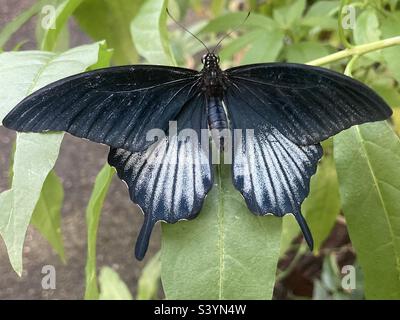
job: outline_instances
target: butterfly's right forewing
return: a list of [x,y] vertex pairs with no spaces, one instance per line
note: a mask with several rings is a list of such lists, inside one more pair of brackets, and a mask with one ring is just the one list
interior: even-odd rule
[[18,104],[7,116],[2,122],[6,127],[23,132],[65,131],[82,138],[131,151],[141,151],[150,145],[153,141],[147,141],[146,134],[149,130],[157,128],[167,130],[168,121],[174,118],[181,110],[183,105],[193,97],[199,90],[199,75],[197,71],[187,69],[161,66],[155,66],[137,65],[108,68],[79,74],[53,83],[37,91]]

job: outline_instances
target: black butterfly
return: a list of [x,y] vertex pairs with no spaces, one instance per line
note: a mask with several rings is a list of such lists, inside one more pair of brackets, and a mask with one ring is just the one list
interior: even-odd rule
[[199,142],[193,143],[193,139],[173,139],[169,137],[150,141],[146,135],[151,129],[158,128],[168,132],[169,120],[177,121],[177,133],[190,128],[200,136],[202,129],[230,130],[241,129],[254,129],[252,139],[244,134],[240,137],[233,135],[233,161],[232,165],[233,183],[243,196],[250,210],[257,215],[273,214],[280,217],[290,212],[295,216],[309,246],[313,247],[312,236],[300,211],[301,204],[308,194],[310,180],[322,155],[321,141],[353,125],[387,119],[393,112],[381,98],[364,84],[338,73],[321,68],[298,64],[270,63],[241,66],[222,71],[219,66],[219,58],[211,51],[201,59],[204,66],[201,72],[182,68],[150,65],[136,65],[106,68],[80,74],[57,81],[37,91],[18,104],[3,121],[4,126],[22,132],[65,131],[73,135],[110,146],[108,162],[117,169],[119,177],[128,184],[131,199],[143,209],[145,218],[136,246],[136,257],[141,260],[146,252],[152,228],[157,221],[162,220],[171,223],[196,217],[213,182],[213,172],[210,157]]

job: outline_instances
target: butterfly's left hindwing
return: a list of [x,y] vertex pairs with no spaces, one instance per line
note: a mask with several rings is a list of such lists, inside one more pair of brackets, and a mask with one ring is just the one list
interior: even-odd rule
[[277,216],[282,216],[288,213],[294,214],[301,227],[309,246],[313,247],[311,234],[301,214],[301,204],[308,195],[310,180],[316,170],[318,162],[322,155],[322,147],[318,144],[306,146],[298,146],[269,124],[264,122],[258,114],[254,112],[244,98],[236,90],[228,90],[225,98],[233,131],[233,159],[232,168],[234,185],[242,194],[249,209],[257,215],[273,214]]
[[212,171],[208,152],[201,147],[201,129],[207,129],[207,119],[204,96],[200,95],[186,104],[176,119],[178,136],[171,135],[161,140],[144,152],[134,153],[121,149],[111,148],[108,160],[110,165],[115,167],[120,178],[127,183],[131,199],[141,207],[145,216],[144,223],[137,241],[135,253],[138,259],[142,259],[146,252],[151,232],[155,223],[161,220],[172,224],[183,219],[193,219],[201,209],[205,196],[212,186]]
[[[235,187],[242,193],[250,210],[261,215],[271,213],[280,217],[289,212],[294,214],[310,247],[313,248],[312,236],[301,213],[301,204],[308,195],[311,176],[316,172],[317,164],[322,155],[322,149],[319,142],[353,125],[387,119],[393,112],[380,97],[365,85],[353,79],[326,69],[304,65],[271,63],[251,65],[232,68],[225,72],[227,88],[224,95],[232,130],[241,129],[243,134],[239,139],[234,132],[233,173]],[[248,135],[250,129],[253,134]]]

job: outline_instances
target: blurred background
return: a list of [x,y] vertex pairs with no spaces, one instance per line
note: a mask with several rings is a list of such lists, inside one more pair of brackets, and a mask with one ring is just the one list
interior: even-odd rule
[[[327,55],[344,48],[339,36],[337,19],[340,1],[222,1],[176,0],[169,3],[170,10],[177,19],[195,33],[200,32],[201,38],[211,47],[216,44],[219,38],[242,21],[244,16],[230,16],[231,12],[250,11],[255,13],[242,28],[236,31],[224,42],[220,53],[223,67],[246,63],[276,61],[287,61],[304,63]],[[48,243],[34,227],[29,227],[23,253],[24,270],[21,277],[17,276],[10,264],[4,243],[0,240],[0,299],[82,299],[85,291],[86,235],[85,212],[96,177],[106,160],[108,151],[107,147],[65,135],[55,170],[62,180],[65,192],[61,226],[67,263],[63,263]],[[285,220],[277,280],[274,291],[274,299],[364,299],[363,274],[359,268],[354,250],[350,242],[345,219],[341,211],[334,161],[316,187],[330,188],[328,197],[320,196],[318,204],[308,203],[307,212],[318,211],[316,216],[306,216],[312,221],[310,227],[318,229],[318,252],[313,254],[305,250],[296,225]],[[125,185],[118,179],[114,178],[103,208],[97,240],[97,267],[109,266],[118,273],[135,298],[138,291],[138,282],[144,267],[160,249],[160,226],[156,225],[146,257],[141,263],[136,260],[133,253],[134,245],[143,217],[138,208],[131,202]],[[116,20],[96,20],[98,27],[95,31],[88,24],[85,15],[93,1],[85,0],[69,20],[55,49],[60,51],[83,44],[106,39],[109,47],[115,48],[112,65],[139,63],[144,61],[131,42],[129,32],[129,24],[125,25]],[[386,57],[371,54],[358,60],[353,74],[382,94],[391,106],[400,106],[400,93],[398,83],[398,71],[391,71],[391,60],[385,61]],[[363,1],[356,4],[362,14],[366,12],[355,25],[350,28],[351,40],[358,44],[375,41],[393,35],[390,30],[380,31],[379,27],[390,12],[399,12],[398,1],[380,1],[379,5],[372,1]],[[199,43],[168,19],[168,34],[171,41],[171,48],[178,65],[193,68],[198,68],[203,49]],[[27,20],[4,46],[4,51],[37,49],[40,36],[37,25],[41,17],[40,13]],[[15,133],[0,126],[0,193],[8,188],[8,170]],[[36,4],[35,0],[0,0],[0,31],[16,17]],[[345,290],[341,285],[341,268],[345,265],[354,265],[357,270],[357,289],[352,291]],[[41,285],[43,265],[54,265],[57,271],[57,286],[55,290],[44,290]],[[145,0],[132,1],[132,11],[126,14],[131,20]],[[329,64],[330,68],[342,72],[347,61],[339,61]],[[332,159],[332,142],[328,141],[324,146],[326,159]],[[163,292],[156,272],[156,297],[164,298]],[[112,33],[119,29],[119,41]],[[328,210],[330,215],[320,216],[323,210]],[[399,127],[395,117],[394,128]],[[98,0],[103,4],[109,0]],[[393,26],[394,31],[400,24]],[[125,4],[130,1],[118,1]],[[110,8],[110,17],[114,13]]]

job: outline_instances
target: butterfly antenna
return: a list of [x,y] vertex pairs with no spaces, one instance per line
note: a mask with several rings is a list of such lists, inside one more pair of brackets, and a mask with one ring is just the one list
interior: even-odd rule
[[247,20],[249,17],[251,12],[248,12],[247,16],[245,18],[239,25],[229,32],[224,35],[219,41],[212,51],[212,53],[216,53],[215,52],[219,47],[221,45],[222,41],[228,37],[234,32],[238,30]]
[[192,36],[200,42],[204,47],[207,51],[209,53],[210,53],[209,49],[205,44],[203,41],[190,31],[173,17],[170,13],[167,7],[166,10],[166,11],[168,15],[174,22],[176,24],[181,28]]

